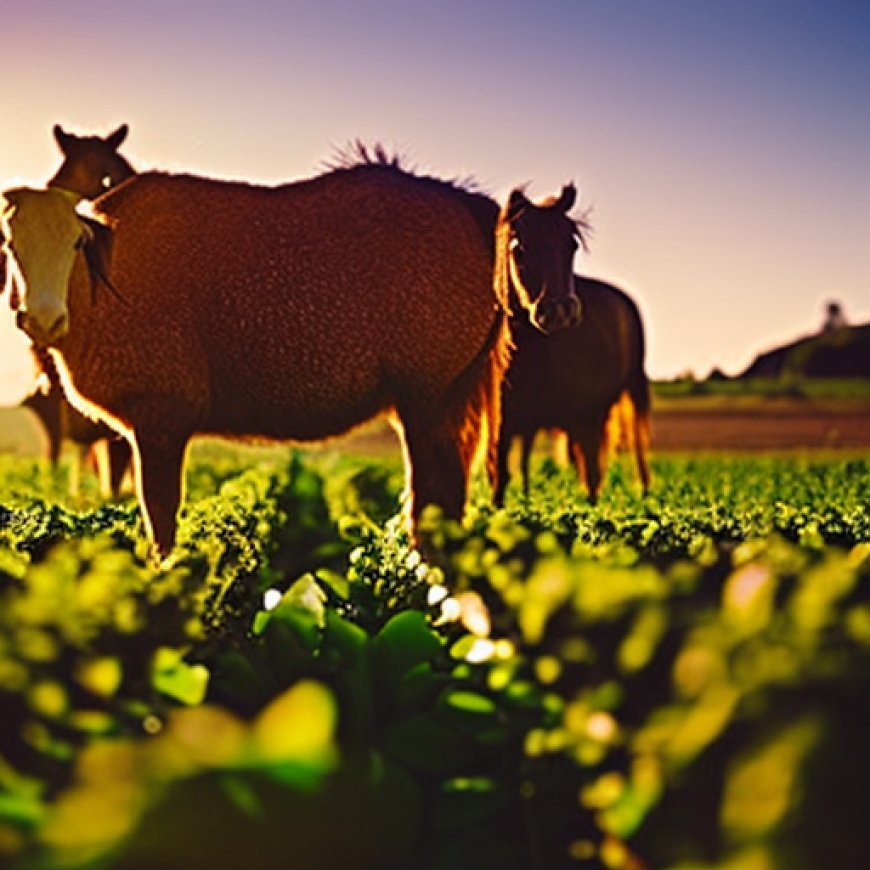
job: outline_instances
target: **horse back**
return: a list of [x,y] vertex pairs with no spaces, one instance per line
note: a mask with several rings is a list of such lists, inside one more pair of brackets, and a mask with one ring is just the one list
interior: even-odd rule
[[196,408],[202,427],[230,432],[242,429],[278,437],[319,438],[342,430],[410,396],[421,405],[443,394],[484,345],[495,318],[489,243],[472,213],[449,193],[412,176],[372,168],[368,171],[331,173],[305,182],[274,188],[155,173],[141,174],[100,199],[96,210],[114,229],[111,278],[128,302],[128,311],[103,293],[104,333],[126,362],[127,380],[140,381],[145,368],[148,380],[182,392]]

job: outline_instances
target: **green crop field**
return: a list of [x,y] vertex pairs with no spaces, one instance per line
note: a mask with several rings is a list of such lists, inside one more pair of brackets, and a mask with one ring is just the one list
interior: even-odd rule
[[656,458],[652,492],[641,498],[629,468],[615,464],[599,505],[587,504],[564,469],[539,457],[530,495],[511,488],[505,509],[495,511],[481,488],[461,526],[429,513],[423,528],[425,559],[411,547],[397,520],[402,477],[397,461],[206,443],[192,450],[178,548],[161,569],[149,563],[134,499],[103,503],[89,479],[76,498],[36,460],[0,456],[0,866],[12,868],[371,868],[375,870],[555,870],[580,867],[643,870],[853,870],[867,865],[870,797],[870,458],[858,456]]

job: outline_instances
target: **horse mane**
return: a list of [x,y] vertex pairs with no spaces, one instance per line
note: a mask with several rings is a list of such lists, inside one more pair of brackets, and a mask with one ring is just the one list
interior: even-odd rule
[[574,223],[574,233],[584,252],[588,254],[590,251],[590,239],[594,232],[590,217],[594,206],[589,205],[579,216],[568,218]]
[[471,213],[481,231],[490,252],[494,253],[494,232],[499,209],[498,203],[484,191],[472,176],[461,178],[444,179],[419,172],[416,166],[410,166],[405,155],[389,152],[382,143],[367,144],[357,138],[345,146],[334,149],[332,158],[324,162],[323,167],[327,172],[383,171],[415,179],[422,184],[440,189],[460,201]]
[[507,310],[511,310],[511,283],[509,267],[511,232],[510,222],[507,215],[507,204],[499,210],[494,233],[494,257],[493,288],[500,305]]
[[118,300],[126,304],[126,300],[120,293],[109,277],[111,261],[113,238],[112,227],[96,219],[79,214],[79,219],[88,227],[89,235],[84,246],[83,252],[90,280],[92,302],[95,302],[97,289],[100,284],[104,285]]
[[383,144],[378,142],[372,145],[368,145],[358,138],[342,146],[338,146],[334,148],[333,156],[322,164],[324,170],[333,171],[350,170],[365,166],[391,167],[407,174],[413,174],[414,170],[407,167],[407,158],[400,154],[389,154]]

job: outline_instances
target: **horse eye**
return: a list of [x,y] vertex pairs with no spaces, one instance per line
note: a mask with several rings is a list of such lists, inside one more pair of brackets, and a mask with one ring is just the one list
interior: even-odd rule
[[102,177],[101,182],[102,188],[106,190],[110,189],[113,185],[112,179],[110,175],[106,175]]

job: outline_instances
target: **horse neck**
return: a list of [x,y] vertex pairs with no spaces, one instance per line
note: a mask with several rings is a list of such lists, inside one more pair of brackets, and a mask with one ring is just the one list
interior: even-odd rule
[[77,252],[70,277],[67,300],[69,331],[56,346],[68,367],[76,368],[88,345],[90,336],[99,335],[99,307],[95,302],[94,294],[100,292],[100,288],[94,289],[91,282],[90,272],[83,252]]

